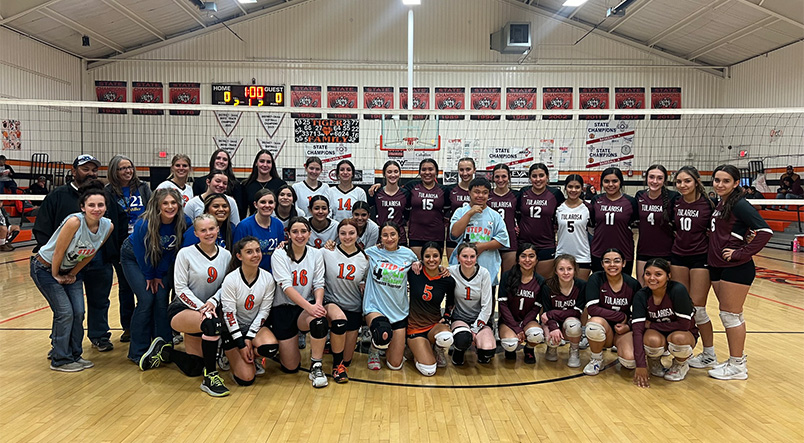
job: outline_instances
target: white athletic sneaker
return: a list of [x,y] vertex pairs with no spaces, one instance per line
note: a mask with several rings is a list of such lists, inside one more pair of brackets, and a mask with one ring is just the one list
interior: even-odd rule
[[589,346],[589,342],[586,336],[583,336],[580,341],[579,344],[579,349],[583,350],[588,348]]
[[368,361],[368,369],[373,370],[381,370],[381,363],[378,350],[372,348],[369,350]]
[[602,366],[602,360],[592,358],[589,363],[585,366],[584,371],[583,369],[584,374],[592,376],[599,374],[600,370]]
[[223,371],[229,371],[230,369],[230,364],[228,358],[224,353],[220,353],[217,359],[217,363],[220,370]]
[[94,363],[91,361],[81,358],[79,358],[76,362],[80,364],[81,364],[84,369],[88,369],[94,367]]
[[746,365],[746,358],[744,355],[741,359],[731,357],[724,364],[716,366],[715,368],[708,371],[709,376],[721,380],[744,380],[748,378],[748,371]]
[[660,358],[654,358],[648,357],[647,360],[648,369],[650,374],[657,377],[664,377],[666,373],[666,370],[663,365]]
[[311,370],[309,374],[309,378],[312,382],[312,386],[316,388],[322,388],[327,386],[328,382],[323,370],[321,362],[317,362],[312,365]]
[[254,364],[255,362],[255,375],[261,375],[265,374],[265,369],[260,360],[262,359],[255,359]]
[[681,363],[674,359],[672,365],[666,373],[663,378],[669,381],[679,381],[683,380],[686,376],[689,370],[689,365],[687,361],[681,362]]
[[693,368],[699,369],[708,368],[714,368],[718,365],[717,360],[715,355],[710,355],[704,352],[702,352],[692,357],[687,360],[689,366]]
[[616,352],[618,351],[616,346],[611,346],[610,351],[614,353],[618,353]]
[[545,358],[547,361],[554,362],[558,360],[557,348],[548,346],[545,352]]
[[567,366],[571,368],[576,368],[580,367],[580,364],[579,349],[572,349],[571,347],[569,354],[568,363],[567,361]]
[[438,346],[434,346],[434,351],[436,359],[437,360],[436,364],[438,368],[443,368],[447,367],[447,361],[444,349]]

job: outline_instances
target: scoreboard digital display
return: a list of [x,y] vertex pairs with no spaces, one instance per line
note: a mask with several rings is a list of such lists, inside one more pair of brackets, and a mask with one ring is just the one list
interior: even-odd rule
[[284,106],[285,90],[284,86],[241,85],[232,85],[216,84],[212,86],[212,104],[220,105],[243,106],[252,106],[256,107],[265,106],[279,107]]

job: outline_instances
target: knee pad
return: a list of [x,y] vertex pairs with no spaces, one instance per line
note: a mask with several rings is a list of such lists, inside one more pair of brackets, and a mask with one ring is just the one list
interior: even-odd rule
[[201,322],[200,328],[202,333],[207,336],[211,337],[220,336],[222,328],[222,323],[220,319],[216,317],[206,318]]
[[337,319],[332,321],[330,328],[331,333],[337,335],[344,335],[347,331],[347,321],[344,319]]
[[242,386],[249,386],[253,384],[255,380],[253,377],[251,380],[246,381],[239,378],[235,375],[233,373],[233,377],[237,385]]
[[267,345],[262,345],[257,348],[258,354],[264,357],[271,359],[275,358],[278,354],[279,346],[278,344],[265,344]]
[[501,341],[501,345],[504,350],[508,352],[515,352],[517,349],[519,344],[519,340],[516,338],[502,338]]
[[619,363],[620,361],[621,366],[627,369],[634,369],[636,368],[636,364],[635,360],[631,360],[625,359],[621,357],[618,357]]
[[394,366],[389,362],[391,361],[386,360],[386,363],[389,369],[396,371],[401,370],[404,364],[405,360],[404,356],[403,358],[399,365],[398,366]]
[[706,307],[702,306],[695,306],[694,316],[694,320],[696,325],[700,325],[705,324],[711,322],[711,320],[707,314]]
[[586,326],[586,336],[589,340],[597,342],[605,342],[606,338],[606,331],[604,326],[598,323],[592,322],[590,321]]
[[437,368],[437,364],[435,363],[431,365],[424,365],[416,361],[415,365],[416,367],[422,375],[429,377],[435,375]]
[[743,313],[733,313],[724,311],[720,311],[719,315],[721,319],[723,326],[727,329],[734,328],[738,327],[744,323]]
[[668,343],[668,350],[673,357],[680,359],[687,359],[693,355],[693,350],[692,346],[688,345],[677,345],[673,343]]
[[526,339],[529,345],[534,346],[545,342],[544,330],[540,327],[531,327],[525,331]]
[[645,351],[646,356],[652,358],[661,358],[664,353],[664,348],[659,347],[655,347],[643,346]]
[[321,316],[320,318],[316,318],[310,321],[309,325],[310,327],[310,334],[313,339],[321,339],[326,338],[327,334],[329,331],[326,318]]
[[[391,341],[393,333],[389,319],[384,316],[379,316],[372,321],[370,327],[370,331],[372,335],[372,343],[375,348],[381,350],[387,349]],[[383,339],[383,334],[387,334],[387,338]]]
[[454,341],[452,333],[448,331],[442,331],[438,333],[434,336],[436,346],[446,349],[453,345]]
[[454,346],[457,349],[461,351],[466,351],[471,346],[473,341],[473,337],[471,331],[468,327],[462,326],[457,328],[451,333],[453,334]]
[[494,349],[477,349],[478,363],[484,364],[489,363],[495,354],[496,350]]
[[567,337],[580,337],[582,334],[582,326],[580,320],[574,317],[570,317],[564,321],[563,328],[564,335]]

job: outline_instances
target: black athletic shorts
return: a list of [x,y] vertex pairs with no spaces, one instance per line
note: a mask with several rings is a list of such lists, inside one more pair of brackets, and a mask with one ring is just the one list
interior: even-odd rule
[[[176,298],[169,304],[167,312],[169,324],[176,315],[185,310],[193,310],[182,302],[179,298]],[[223,315],[222,310],[219,304],[216,309],[216,313],[218,317],[223,321]],[[197,337],[201,337],[204,335],[201,333],[190,333],[182,332],[186,335]],[[225,324],[222,329],[226,329]]]
[[272,307],[270,314],[266,323],[279,341],[286,340],[296,337],[299,332],[297,324],[298,319],[303,311],[301,307],[294,305],[282,305]]
[[455,241],[454,241],[447,239],[446,242],[446,248],[453,248],[451,249],[457,248],[458,243]]
[[657,258],[662,258],[668,261],[669,263],[671,260],[671,256],[652,256],[640,254],[637,254],[637,256],[636,260],[639,261],[649,261],[650,259]]
[[591,270],[592,268],[592,264],[590,263],[577,263],[579,269],[587,269]]
[[[412,248],[413,247],[422,247],[427,243],[431,241],[432,240],[421,240],[409,239],[409,242],[408,247]],[[433,241],[443,248],[443,240],[439,240],[441,241]],[[452,246],[452,247],[456,247],[457,245],[456,246]]]
[[716,282],[722,281],[746,285],[751,285],[756,275],[756,268],[753,259],[743,264],[732,267],[725,267],[721,268],[715,267],[709,267],[710,279],[713,283]]
[[364,318],[362,312],[352,311],[343,311],[344,315],[345,313],[347,323],[346,328],[347,331],[354,331],[358,330],[364,323]]
[[439,323],[435,323],[428,328],[420,329],[413,331],[411,329],[407,329],[407,339],[423,338],[427,339],[431,330]]
[[[592,256],[591,268],[593,273],[596,272],[603,271],[602,261],[602,257],[596,257]],[[623,274],[631,275],[633,271],[633,261],[626,260],[623,267]]]
[[671,259],[671,265],[675,266],[684,267],[691,269],[704,269],[708,268],[707,263],[707,255],[709,255],[705,253],[703,254],[692,255],[686,256],[681,256],[676,254],[672,254]]
[[539,248],[541,249],[537,249],[537,257],[539,261],[552,260],[555,258],[556,248]]

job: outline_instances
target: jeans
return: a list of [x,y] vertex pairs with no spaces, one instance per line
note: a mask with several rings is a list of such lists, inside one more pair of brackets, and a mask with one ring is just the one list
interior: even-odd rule
[[92,342],[96,342],[101,338],[109,339],[111,336],[108,320],[108,313],[110,305],[110,298],[109,300],[113,277],[113,269],[110,263],[104,263],[102,256],[99,254],[79,273],[84,282],[84,289],[86,293],[87,305],[87,336]]
[[112,265],[114,265],[115,273],[117,274],[119,307],[120,321],[121,325],[124,330],[130,330],[131,325],[131,321],[135,307],[135,301],[134,294],[124,274],[122,266],[120,262],[117,262]]
[[51,365],[60,366],[77,361],[82,356],[82,350],[84,310],[84,303],[82,282],[79,276],[73,284],[61,285],[53,278],[50,268],[46,267],[34,257],[31,258],[30,273],[32,279],[37,287],[49,304],[53,313],[51,340],[52,351],[51,356]]
[[172,285],[172,272],[168,272],[163,279],[163,286],[155,294],[146,288],[146,279],[136,260],[131,243],[126,239],[121,250],[121,265],[125,276],[136,297],[136,307],[133,313],[130,327],[131,337],[128,358],[138,363],[141,357],[147,350],[154,338],[161,337],[169,344],[172,340],[172,333],[167,314],[169,292]]
[[5,193],[5,189],[8,189],[8,193],[12,194],[16,194],[17,186],[16,182],[14,180],[11,180],[7,181],[0,181],[0,194]]

